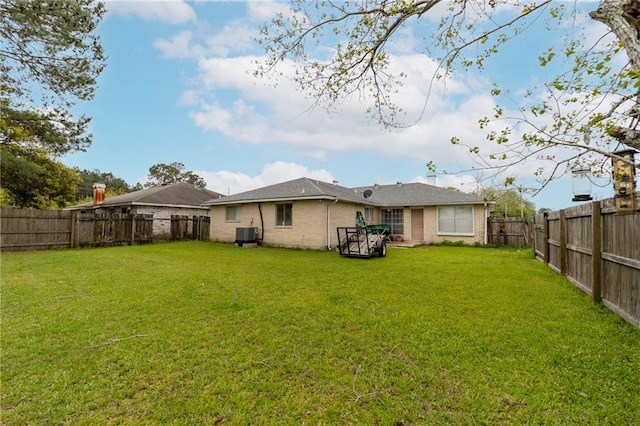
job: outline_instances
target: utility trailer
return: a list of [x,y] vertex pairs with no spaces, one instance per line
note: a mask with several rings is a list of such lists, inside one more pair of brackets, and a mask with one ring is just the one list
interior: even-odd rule
[[351,257],[369,258],[376,254],[380,257],[386,257],[386,244],[390,230],[387,225],[379,225],[367,226],[359,210],[356,215],[357,221],[360,225],[355,227],[337,227],[338,248],[341,255]]

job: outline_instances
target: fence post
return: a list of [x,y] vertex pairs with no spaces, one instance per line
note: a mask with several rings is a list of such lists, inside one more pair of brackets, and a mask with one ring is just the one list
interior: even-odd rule
[[130,245],[134,245],[135,241],[136,221],[136,214],[132,212],[130,212],[131,224],[130,223],[131,231],[131,236]]
[[602,302],[601,286],[602,275],[601,277],[602,253],[602,218],[601,205],[600,201],[593,201],[591,205],[592,209],[591,215],[592,251],[592,260],[591,275],[592,281],[591,285],[592,297],[594,303],[599,304]]
[[560,241],[560,274],[565,277],[567,273],[567,260],[568,256],[567,243],[567,228],[566,213],[564,209],[559,210]]
[[548,212],[544,212],[543,217],[543,232],[544,236],[543,241],[544,244],[543,249],[544,262],[548,264],[549,262],[549,225]]
[[78,228],[77,230],[78,225],[77,220],[78,222],[78,211],[74,210],[72,210],[71,215],[71,222],[70,243],[70,247],[73,248],[77,247],[77,240]]

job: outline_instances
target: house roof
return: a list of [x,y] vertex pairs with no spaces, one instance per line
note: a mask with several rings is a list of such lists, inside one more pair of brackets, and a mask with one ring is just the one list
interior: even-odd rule
[[[300,200],[305,199],[320,199],[337,200],[375,206],[409,206],[471,204],[482,204],[483,200],[479,197],[456,191],[420,183],[409,183],[389,185],[376,185],[364,187],[349,188],[308,178],[297,179],[241,193],[207,201],[203,205],[221,205]],[[365,198],[365,191],[371,190],[371,195]]]
[[176,206],[188,206],[201,207],[203,202],[216,198],[223,197],[223,195],[216,192],[205,189],[200,189],[186,182],[180,182],[176,183],[152,187],[141,190],[106,198],[103,203],[96,205],[91,202],[83,203],[66,208],[72,210],[94,208],[99,208],[120,206],[141,205]]
[[362,204],[373,204],[365,199],[362,193],[355,190],[334,184],[303,177],[301,178],[248,191],[207,201],[204,205],[217,205],[240,204],[259,202],[270,202],[301,200],[337,200],[357,203]]
[[367,199],[377,206],[414,206],[437,205],[455,205],[482,204],[485,202],[479,197],[461,192],[422,183],[399,183],[391,185],[377,185],[353,188],[361,193],[368,190],[372,193]]

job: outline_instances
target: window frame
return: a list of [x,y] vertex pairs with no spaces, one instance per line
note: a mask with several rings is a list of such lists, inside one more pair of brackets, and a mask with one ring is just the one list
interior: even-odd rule
[[390,228],[390,235],[404,235],[404,208],[400,207],[391,207],[389,208],[383,208],[381,212],[381,223],[388,225]]
[[364,210],[364,219],[366,223],[373,223],[374,221],[374,208],[372,207],[365,207]]
[[[437,235],[450,236],[475,236],[475,205],[444,205],[437,207]],[[448,220],[453,227],[453,230],[446,229],[442,229],[444,220]],[[452,217],[444,217],[443,209],[450,209],[453,213]],[[464,221],[469,222],[470,230],[460,229],[464,226]],[[461,215],[463,209],[471,213],[469,216],[465,216]]]
[[[229,206],[225,206],[225,222],[240,222],[241,220],[241,205],[233,205]],[[234,211],[233,217],[230,217],[230,211]]]
[[[275,215],[275,227],[293,227],[293,202],[288,203],[276,203],[275,206],[276,210]],[[288,223],[286,222],[288,218]]]

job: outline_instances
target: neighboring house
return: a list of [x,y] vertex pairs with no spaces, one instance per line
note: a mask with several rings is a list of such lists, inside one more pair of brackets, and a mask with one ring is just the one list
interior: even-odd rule
[[391,226],[392,240],[410,242],[415,244],[448,240],[469,243],[486,243],[486,221],[489,206],[478,197],[421,183],[412,183],[388,185],[374,185],[369,187],[349,188],[308,178],[294,180],[208,201],[204,205],[211,207],[211,239],[215,241],[234,242],[236,237],[236,228],[257,227],[259,241],[267,245],[306,248],[334,248],[337,244],[337,227],[356,226],[356,212],[361,211],[369,224],[385,223]]
[[177,183],[157,186],[112,197],[104,198],[104,185],[94,185],[94,201],[69,207],[64,210],[79,210],[87,213],[92,212],[96,213],[153,214],[154,222],[152,235],[156,238],[169,238],[171,230],[171,215],[194,216],[209,216],[209,208],[202,206],[203,202],[222,197],[223,195],[213,191],[198,188],[186,182]]

